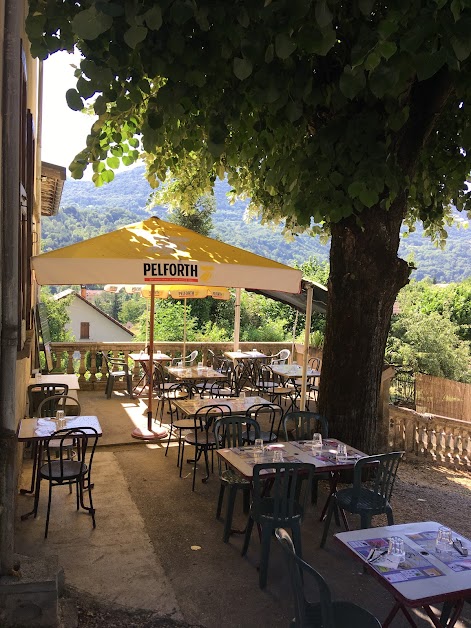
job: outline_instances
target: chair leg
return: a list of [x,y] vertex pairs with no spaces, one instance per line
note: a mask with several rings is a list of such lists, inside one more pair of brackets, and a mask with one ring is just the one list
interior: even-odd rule
[[326,517],[324,525],[323,535],[321,541],[320,546],[322,549],[325,545],[331,521],[334,508],[336,504],[336,500],[335,495],[332,495],[330,500]]
[[181,479],[182,475],[182,467],[184,455],[184,448],[185,442],[183,439],[181,443],[182,445],[180,456],[180,461],[179,468],[180,466],[179,476]]
[[45,533],[44,537],[47,538],[48,534],[48,530],[49,524],[51,505],[52,499],[52,484],[53,483],[49,482],[49,489],[48,498],[47,511],[45,529]]
[[250,509],[250,490],[248,487],[247,489],[243,489],[243,510],[244,514],[248,514]]
[[371,522],[372,516],[369,512],[364,512],[360,514],[360,525],[361,529],[367,529],[371,527]]
[[302,550],[301,531],[299,523],[297,523],[292,526],[291,530],[292,530],[293,543],[295,548],[296,554],[298,556],[302,559]]
[[393,513],[391,508],[388,508],[386,511],[388,525],[394,525],[394,520]]
[[226,543],[229,541],[230,534],[231,532],[233,515],[236,497],[237,489],[238,488],[230,486],[229,490],[228,503],[227,508],[223,534],[223,542]]
[[250,515],[247,524],[246,532],[244,540],[244,543],[241,554],[242,556],[246,555],[250,542],[250,540],[254,523],[254,521]]
[[260,563],[259,570],[259,585],[261,589],[265,588],[267,582],[267,578],[270,548],[272,532],[273,532],[272,528],[268,526],[262,526],[261,551]]
[[197,448],[195,448],[195,453],[193,469],[193,475],[192,490],[194,493],[195,487],[195,481],[196,475],[197,461],[201,455],[201,450],[197,456]]
[[216,519],[219,519],[221,515],[222,508],[225,490],[225,484],[221,481],[220,488],[218,499],[216,515]]

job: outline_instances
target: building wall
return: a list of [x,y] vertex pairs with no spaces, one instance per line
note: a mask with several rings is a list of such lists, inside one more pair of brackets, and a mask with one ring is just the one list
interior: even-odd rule
[[[98,342],[129,342],[133,340],[133,336],[115,324],[79,298],[73,298],[69,310],[70,323],[67,326],[68,330],[72,333],[76,341],[80,340]],[[80,338],[81,322],[89,322],[89,338]]]

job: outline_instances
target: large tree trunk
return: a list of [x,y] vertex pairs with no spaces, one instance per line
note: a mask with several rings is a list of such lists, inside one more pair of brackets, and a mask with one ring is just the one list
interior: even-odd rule
[[327,320],[319,400],[319,410],[329,419],[329,434],[342,440],[368,453],[375,453],[381,427],[378,423],[378,405],[381,377],[385,348],[393,305],[398,292],[408,282],[409,270],[407,263],[397,257],[400,228],[406,209],[404,196],[387,212],[377,206],[362,213],[362,225],[358,225],[352,216],[332,226],[332,237],[330,257],[329,297],[327,311]]

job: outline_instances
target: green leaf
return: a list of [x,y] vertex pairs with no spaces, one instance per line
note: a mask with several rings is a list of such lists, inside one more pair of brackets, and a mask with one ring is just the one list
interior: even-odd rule
[[275,39],[275,50],[277,57],[283,60],[288,58],[295,50],[297,46],[295,42],[288,36],[284,33],[278,33]]
[[134,49],[140,43],[145,40],[148,32],[147,28],[142,26],[132,25],[124,34],[124,39],[126,43],[130,48]]
[[120,163],[120,161],[118,157],[114,156],[107,158],[106,162],[109,167],[113,169],[117,169],[119,167]]
[[132,165],[135,161],[132,155],[123,155],[122,159],[122,163],[126,166],[128,166]]
[[451,3],[450,8],[454,18],[455,22],[460,18],[461,12],[461,0],[453,0]]
[[456,56],[459,61],[463,61],[467,59],[471,52],[471,36],[465,37],[460,37],[456,36],[451,37],[451,43]]
[[156,5],[149,9],[143,16],[144,20],[150,30],[156,31],[160,29],[162,25],[162,15],[160,6]]
[[244,59],[236,57],[235,56],[233,64],[233,70],[236,77],[240,80],[244,80],[249,77],[252,73],[253,68],[252,64],[248,59]]
[[113,170],[104,170],[101,174],[101,175],[103,182],[109,183],[113,180],[115,176]]
[[76,36],[85,40],[94,40],[101,34],[110,29],[113,23],[113,17],[100,12],[99,13],[93,5],[92,7],[76,14],[72,21],[72,28]]
[[432,54],[426,53],[419,54],[415,56],[415,64],[419,81],[427,80],[437,73],[445,63],[445,57],[441,50]]
[[318,0],[316,4],[315,11],[315,17],[318,24],[321,29],[326,27],[331,23],[333,18],[332,14],[328,8],[326,0]]
[[244,8],[246,7],[242,7],[237,16],[237,20],[240,25],[245,28],[247,28],[248,27],[250,23],[250,19],[246,9]]
[[274,57],[274,44],[272,43],[270,44],[269,44],[265,52],[265,59],[264,57],[265,63],[267,63],[268,64],[272,62]]
[[364,186],[363,182],[355,181],[348,186],[348,192],[349,196],[353,199],[357,198],[363,191],[364,190]]
[[340,78],[339,85],[340,90],[345,97],[351,100],[366,86],[366,80],[364,72],[359,70],[352,72],[351,66],[346,66],[343,73]]
[[116,99],[116,105],[119,111],[126,111],[130,109],[132,107],[132,103],[129,99],[124,96],[121,96]]
[[83,101],[76,89],[69,89],[66,93],[66,100],[68,105],[70,109],[77,111],[81,111],[84,107]]
[[117,17],[124,14],[124,8],[118,4],[113,2],[109,2],[105,0],[101,2],[97,1],[96,4],[96,8],[100,11],[104,13],[113,17]]
[[303,108],[301,104],[297,102],[289,101],[286,107],[286,111],[289,121],[293,123],[301,117],[303,113]]
[[88,81],[81,76],[77,81],[77,90],[82,98],[87,99],[93,95],[97,91],[95,83],[92,81]]
[[96,99],[93,106],[94,106],[94,111],[96,115],[101,115],[105,113],[107,109],[107,101],[103,95],[99,95]]
[[384,42],[379,43],[376,49],[381,55],[383,57],[387,60],[394,55],[397,49],[397,45],[393,42],[384,41]]
[[379,202],[379,195],[375,190],[371,190],[364,188],[359,195],[359,199],[365,206],[369,208],[375,205]]
[[379,55],[374,52],[370,53],[365,61],[365,69],[369,71],[373,70],[378,66],[381,61],[381,57]]

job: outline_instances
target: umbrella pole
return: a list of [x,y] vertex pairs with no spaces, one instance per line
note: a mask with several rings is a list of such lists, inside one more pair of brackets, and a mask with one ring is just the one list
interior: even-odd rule
[[164,438],[168,435],[168,431],[162,427],[152,429],[153,411],[152,407],[153,403],[153,377],[154,333],[155,309],[155,285],[151,283],[150,313],[149,350],[148,375],[148,400],[147,423],[147,430],[141,430],[140,428],[136,428],[132,433],[132,437],[148,440],[159,438]]
[[295,344],[297,327],[299,314],[299,311],[296,311],[295,319],[293,327],[292,345],[291,356],[291,362],[293,361],[295,353]]
[[306,403],[307,383],[307,371],[309,355],[311,319],[312,313],[312,305],[313,289],[310,285],[307,290],[306,316],[304,342],[304,350],[302,368],[302,380],[301,391],[300,410],[304,412]]
[[186,314],[187,310],[186,308],[187,304],[187,300],[188,299],[184,298],[184,328],[183,345],[182,366],[185,366],[186,348],[186,335],[187,325]]
[[241,297],[241,289],[236,287],[235,307],[234,330],[234,351],[239,351],[240,331],[240,319]]

